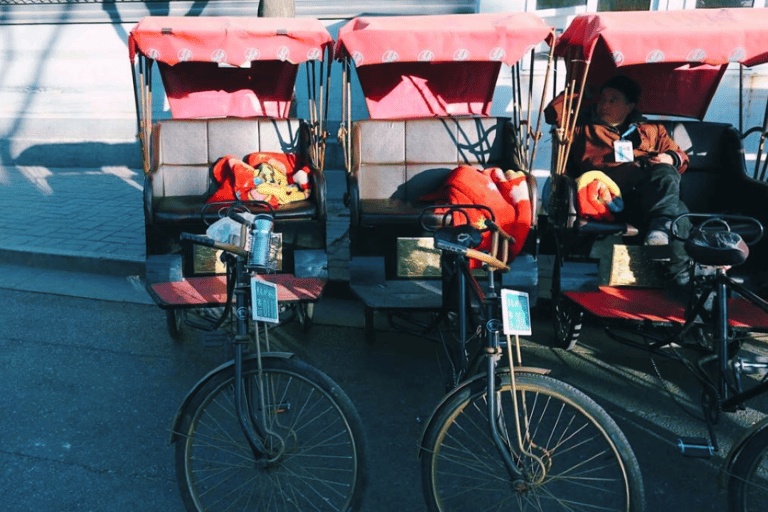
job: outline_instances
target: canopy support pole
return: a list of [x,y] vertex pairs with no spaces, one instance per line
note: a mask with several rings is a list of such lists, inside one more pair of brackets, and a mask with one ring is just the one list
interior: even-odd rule
[[351,142],[349,138],[351,131],[351,72],[349,59],[346,58],[342,60],[342,107],[341,118],[342,118],[337,137],[342,147],[346,172],[351,173]]
[[[143,170],[145,175],[149,174],[150,170],[150,152],[152,119],[151,88],[151,74],[152,60],[139,55],[136,67],[134,69],[134,93],[137,104],[137,112],[139,135],[138,133],[143,159]],[[138,71],[138,78],[135,74]]]
[[[565,96],[566,104],[563,109],[563,140],[558,142],[565,145],[559,147],[557,167],[556,170],[557,174],[565,174],[566,160],[568,157],[572,143],[577,119],[580,111],[586,83],[586,79],[591,61],[578,61],[574,59],[570,62],[584,62],[584,69],[581,76],[581,81],[576,102],[575,108],[571,109],[576,87],[576,82],[572,77],[570,84],[566,84],[566,89]],[[566,76],[572,76],[573,73],[566,72]]]
[[533,133],[533,141],[531,150],[530,159],[528,167],[529,171],[533,169],[538,143],[541,136],[541,122],[543,115],[546,93],[549,83],[549,77],[552,67],[554,56],[554,45],[550,45],[550,47],[544,81],[539,108],[538,116],[535,130]]

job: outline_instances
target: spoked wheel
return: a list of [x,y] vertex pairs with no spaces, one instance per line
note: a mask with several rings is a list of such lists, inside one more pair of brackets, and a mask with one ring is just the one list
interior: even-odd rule
[[732,465],[728,483],[729,511],[734,512],[760,512],[764,511],[768,502],[768,426],[765,426],[752,437],[740,451]]
[[[463,388],[443,405],[426,431],[421,459],[422,484],[430,512],[449,512],[485,510],[512,510],[581,511],[604,510],[632,512],[643,511],[645,506],[644,490],[639,465],[627,440],[612,418],[589,397],[569,385],[542,375],[516,373],[518,412],[516,419],[509,371],[498,371],[500,383],[497,398],[500,413],[497,422],[501,436],[520,474],[510,476],[490,435],[485,381],[480,379]],[[518,442],[517,421],[520,425],[522,443]]]
[[177,341],[181,338],[182,332],[182,328],[184,324],[184,314],[183,310],[174,308],[166,309],[166,317],[168,333],[173,340]]
[[[268,433],[262,440],[269,455],[256,458],[239,424],[234,401],[234,368],[228,368],[216,374],[192,396],[183,411],[176,439],[176,466],[178,483],[187,511],[255,510],[290,511],[305,510],[339,512],[359,509],[365,482],[365,443],[362,423],[353,405],[337,384],[317,369],[294,359],[264,358],[262,362],[263,376],[260,380],[258,362],[254,359],[244,361],[244,387],[252,415],[258,418],[264,417]],[[263,392],[267,410],[260,410],[258,397]]]
[[313,324],[314,314],[314,308],[315,304],[312,302],[301,302],[297,304],[297,311],[299,322],[303,332],[305,333],[309,332]]
[[561,294],[552,297],[552,309],[554,330],[556,347],[570,350],[574,348],[578,340],[582,327],[584,314],[582,310],[572,302]]

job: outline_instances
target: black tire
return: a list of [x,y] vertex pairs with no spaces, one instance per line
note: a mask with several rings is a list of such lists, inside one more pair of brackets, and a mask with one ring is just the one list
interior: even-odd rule
[[611,417],[589,397],[571,386],[543,375],[516,373],[515,378],[520,413],[525,448],[542,460],[544,467],[518,450],[509,372],[499,370],[500,435],[512,446],[512,456],[521,470],[542,480],[524,485],[526,489],[514,485],[491,438],[487,413],[485,379],[480,379],[459,391],[440,408],[425,434],[421,463],[422,482],[428,509],[432,512],[495,510],[565,510],[569,511],[602,510],[640,512],[646,507],[640,468],[628,441]]
[[583,310],[561,294],[552,297],[552,307],[553,323],[555,338],[555,347],[567,350],[571,350],[576,346],[582,328],[584,315]]
[[[192,397],[183,411],[176,444],[176,473],[183,501],[188,511],[251,510],[288,511],[305,510],[346,512],[359,509],[366,481],[366,444],[361,420],[351,401],[338,385],[319,370],[296,359],[263,358],[262,362],[267,401],[281,406],[272,408],[267,419],[268,425],[284,442],[283,455],[275,462],[256,461],[238,422],[234,406],[234,369],[230,367],[216,374]],[[251,359],[244,362],[243,375],[253,390],[252,396],[258,396],[258,360]]]
[[298,317],[300,324],[303,333],[308,333],[313,325],[314,315],[314,310],[315,304],[312,302],[300,302],[296,305]]
[[728,480],[728,490],[729,512],[739,512],[764,511],[768,502],[768,424],[751,437],[750,439],[740,451],[732,465]]
[[175,341],[179,341],[182,336],[183,318],[183,312],[180,310],[172,308],[166,310],[166,319],[168,332],[171,338]]

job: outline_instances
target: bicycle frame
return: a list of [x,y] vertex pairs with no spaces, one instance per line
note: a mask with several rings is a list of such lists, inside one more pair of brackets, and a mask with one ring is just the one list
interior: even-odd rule
[[[727,351],[728,337],[728,328],[727,291],[731,290],[746,298],[751,303],[768,313],[768,302],[733,279],[720,269],[717,274],[715,284],[717,305],[716,312],[717,340],[717,353],[719,364],[718,373],[719,377],[718,381],[720,396],[727,397],[720,405],[726,410],[734,408],[759,395],[768,391],[768,381],[764,381],[748,390],[736,393],[728,397],[728,388],[726,380],[728,365]],[[768,364],[763,364],[762,367],[768,367]]]
[[[227,280],[234,279],[234,287],[227,283],[228,296],[225,305],[226,309],[221,318],[223,320],[230,308],[234,307],[235,317],[234,356],[229,365],[233,366],[235,385],[235,406],[238,422],[256,459],[276,460],[283,451],[282,446],[276,451],[268,449],[262,440],[270,436],[279,440],[280,437],[272,434],[268,427],[264,414],[258,414],[247,404],[252,403],[254,390],[247,387],[243,381],[243,366],[246,358],[258,360],[260,370],[262,357],[275,355],[289,359],[293,355],[286,353],[276,354],[269,352],[262,354],[259,333],[258,322],[256,328],[256,354],[246,357],[244,348],[251,340],[249,317],[252,305],[250,286],[250,272],[247,266],[247,252],[234,246],[210,241],[202,242],[208,245],[225,249],[224,256],[227,269]],[[175,440],[176,427],[181,420],[180,415],[191,397],[214,375],[228,365],[222,365],[207,375],[192,389],[183,402],[173,422],[174,427],[171,442]],[[259,371],[258,394],[258,411],[267,411],[264,376]],[[185,235],[192,240],[203,238],[193,235]],[[234,306],[230,294],[234,294]]]
[[[234,339],[235,348],[234,361],[235,385],[235,407],[239,423],[255,457],[259,459],[267,455],[267,451],[262,440],[269,433],[264,416],[257,418],[252,408],[248,406],[250,394],[243,384],[243,347],[250,339],[248,314],[251,306],[249,280],[249,276],[242,258],[228,257],[228,265],[235,264],[235,277],[237,282],[235,287],[236,307],[236,335]],[[260,373],[258,386],[259,390],[259,409],[265,412],[264,387],[263,376]],[[257,358],[261,361],[260,344],[257,339]],[[258,324],[256,330],[258,336]]]
[[[496,387],[497,368],[504,346],[499,339],[502,328],[502,322],[499,318],[501,300],[496,290],[495,271],[488,268],[488,293],[485,293],[469,267],[467,255],[454,253],[443,253],[457,271],[454,278],[458,287],[458,300],[461,358],[460,364],[463,376],[468,368],[475,365],[469,365],[466,350],[466,331],[468,306],[467,291],[471,292],[471,297],[477,300],[480,305],[481,316],[479,326],[484,335],[484,349],[476,357],[486,357],[486,368],[485,375],[487,390],[487,406],[491,437],[514,484],[521,486],[525,484],[525,479],[512,458],[512,444],[509,439],[502,438],[501,424],[503,417],[500,412]],[[519,419],[514,373],[519,370],[513,364],[510,351],[508,352],[516,423],[517,440],[519,451],[536,460],[545,470],[542,475],[546,474],[546,468],[540,459],[524,448]],[[507,343],[507,349],[511,351],[511,346]]]

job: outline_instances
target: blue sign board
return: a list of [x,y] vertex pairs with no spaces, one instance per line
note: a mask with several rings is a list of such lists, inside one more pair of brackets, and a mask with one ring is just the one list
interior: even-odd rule
[[505,335],[532,335],[532,330],[529,297],[528,293],[509,289],[501,289],[502,307],[503,327]]
[[252,311],[252,316],[255,321],[262,321],[272,323],[279,323],[279,311],[276,285],[254,277],[251,281]]

